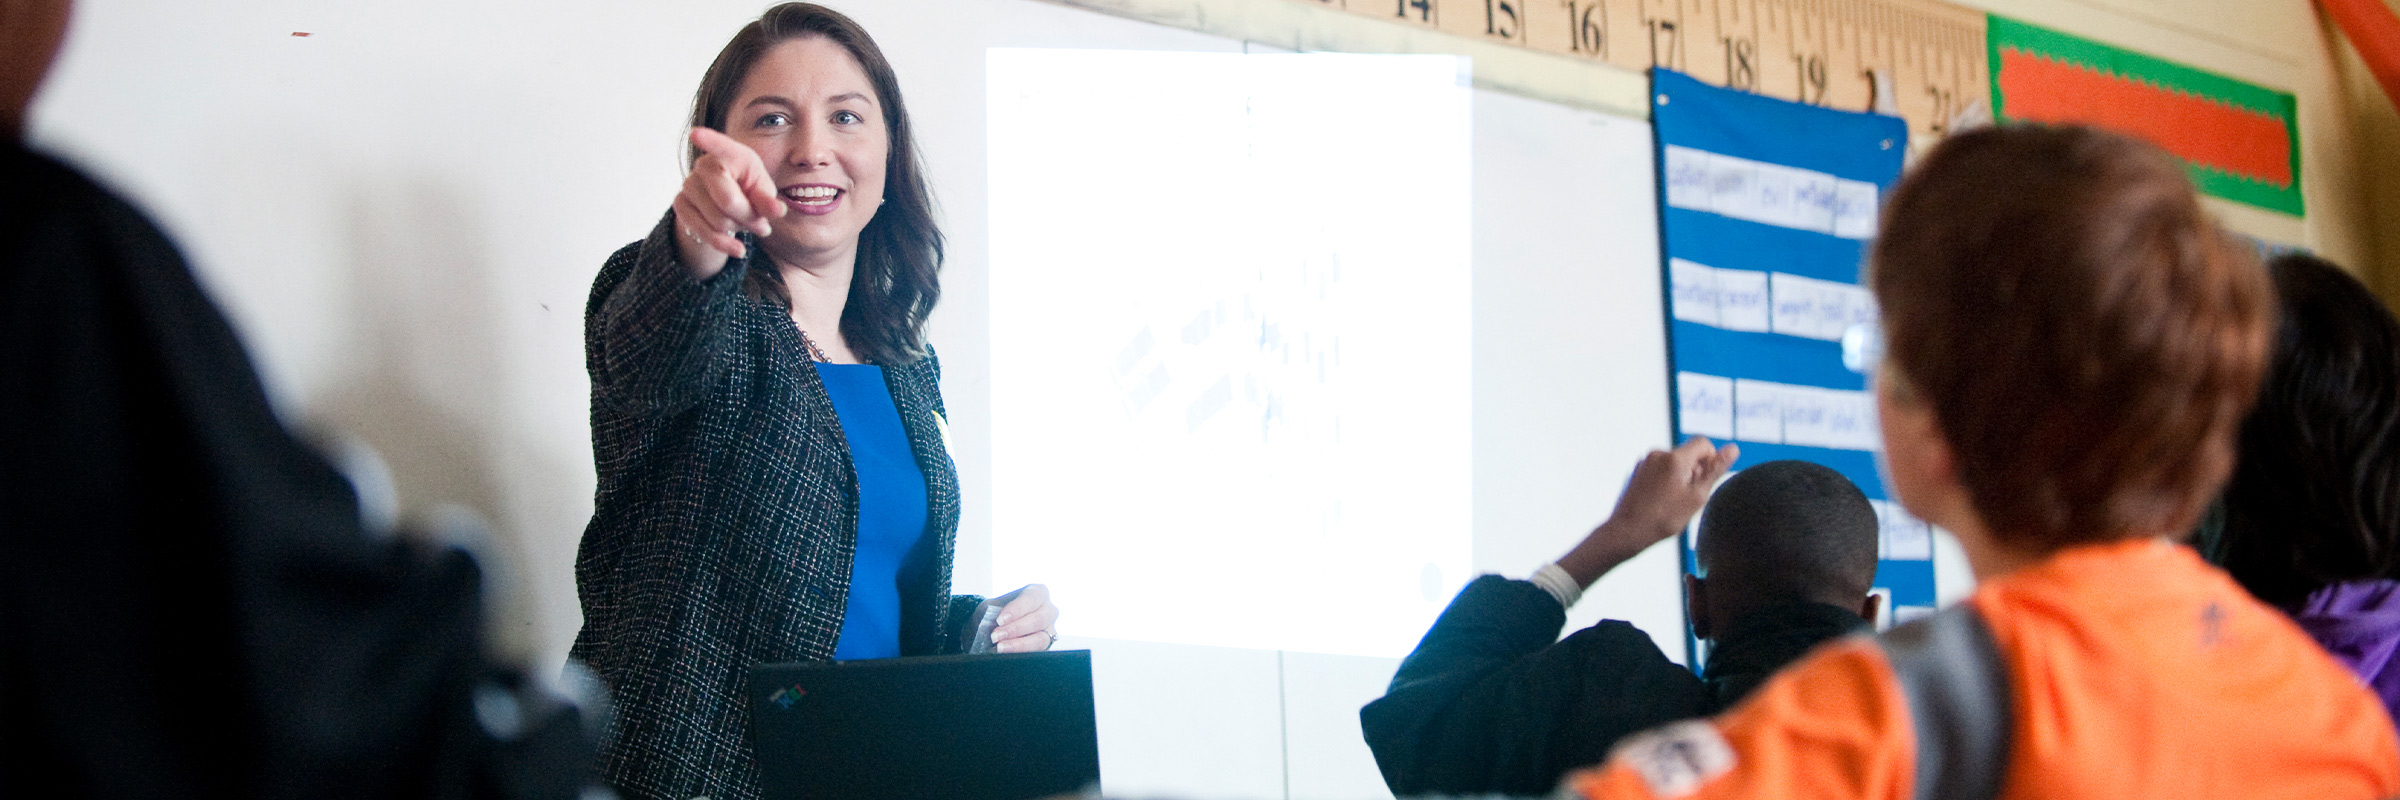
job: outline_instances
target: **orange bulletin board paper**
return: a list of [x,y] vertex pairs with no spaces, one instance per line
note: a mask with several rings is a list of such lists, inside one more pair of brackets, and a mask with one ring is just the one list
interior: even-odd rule
[[2122,131],[2149,140],[2184,160],[2196,185],[2205,193],[2294,215],[2303,214],[2295,96],[2201,70],[1995,15],[1988,23],[1994,108],[2001,120],[2093,125]]

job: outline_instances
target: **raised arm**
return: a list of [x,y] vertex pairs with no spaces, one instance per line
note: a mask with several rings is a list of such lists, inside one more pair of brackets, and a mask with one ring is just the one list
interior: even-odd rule
[[1687,670],[1669,661],[1647,634],[1624,622],[1608,621],[1555,641],[1576,593],[1643,549],[1674,534],[1696,512],[1739,452],[1696,439],[1671,452],[1651,452],[1639,466],[1613,514],[1559,562],[1574,587],[1553,587],[1487,575],[1464,588],[1400,667],[1386,696],[1361,709],[1362,729],[1390,788],[1397,794],[1547,794],[1567,770],[1598,762],[1617,737],[1670,720],[1693,717],[1713,711],[1704,685]]
[[1703,507],[1718,480],[1724,476],[1739,455],[1739,447],[1730,443],[1719,449],[1706,438],[1694,437],[1672,451],[1651,451],[1637,467],[1610,517],[1556,562],[1581,589],[1650,546],[1671,537],[1683,529]]
[[704,151],[673,201],[673,209],[646,238],[614,255],[595,286],[587,314],[588,358],[597,397],[633,413],[670,414],[688,408],[722,377],[726,368],[727,326],[740,303],[742,278],[751,267],[773,269],[772,263],[754,259],[744,235],[765,235],[785,211],[756,152],[714,130],[694,128],[691,140]]

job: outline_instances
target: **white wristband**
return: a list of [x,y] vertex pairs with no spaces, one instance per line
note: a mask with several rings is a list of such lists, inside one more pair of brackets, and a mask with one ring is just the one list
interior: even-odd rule
[[1563,608],[1571,608],[1576,603],[1583,591],[1574,578],[1555,562],[1545,565],[1535,571],[1528,580],[1558,601]]

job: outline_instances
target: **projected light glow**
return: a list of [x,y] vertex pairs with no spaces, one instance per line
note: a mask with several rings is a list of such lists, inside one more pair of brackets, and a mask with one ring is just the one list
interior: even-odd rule
[[989,55],[994,585],[1050,584],[1074,634],[1202,645],[1390,656],[1405,655],[1467,575],[1470,554],[1469,95],[1463,59],[1445,56],[1287,55],[995,49]]

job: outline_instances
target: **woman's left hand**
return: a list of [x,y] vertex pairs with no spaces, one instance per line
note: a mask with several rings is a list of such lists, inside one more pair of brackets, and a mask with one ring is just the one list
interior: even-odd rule
[[1004,653],[1040,652],[1048,649],[1056,642],[1055,623],[1060,611],[1050,602],[1048,590],[1043,584],[1031,584],[997,598],[1004,602],[992,634],[996,652]]

